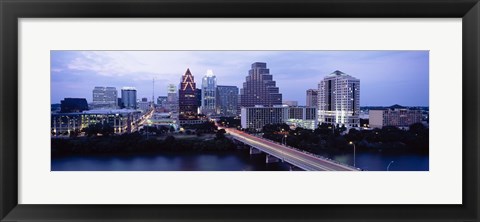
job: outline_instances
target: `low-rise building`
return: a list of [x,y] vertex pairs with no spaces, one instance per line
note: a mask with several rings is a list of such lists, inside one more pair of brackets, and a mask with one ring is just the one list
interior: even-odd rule
[[285,123],[290,126],[295,128],[298,127],[306,129],[310,129],[314,130],[317,127],[318,123],[317,115],[317,111],[315,107],[289,107],[288,110],[288,118]]
[[399,105],[395,105],[388,108],[380,110],[369,110],[369,126],[372,128],[381,128],[385,126],[407,127],[415,123],[420,123],[422,119],[422,115],[421,110],[414,109],[410,109]]
[[141,111],[146,112],[151,109],[152,109],[152,105],[151,102],[145,101],[139,101],[141,102],[137,102],[138,109],[143,110]]
[[298,106],[298,101],[293,101],[287,100],[289,101],[283,101],[282,103],[283,105],[292,106]]
[[285,123],[293,127],[300,127],[308,129],[315,129],[318,124],[317,116],[317,112],[315,107],[289,107],[285,105],[279,105],[281,106],[265,107],[261,106],[249,107],[242,107],[241,112],[241,122],[242,128],[257,131],[261,131],[264,126],[268,124],[280,124]]
[[179,124],[178,117],[174,115],[174,114],[170,112],[171,113],[166,112],[168,113],[154,113],[151,119],[147,120],[148,125],[150,125],[158,127],[162,126],[171,127],[176,131],[179,129]]
[[90,125],[98,123],[107,124],[113,127],[115,134],[119,134],[128,133],[134,131],[138,125],[138,121],[141,116],[141,112],[136,110],[126,109],[119,110],[116,109],[112,110],[91,110],[74,113],[51,113],[51,130],[52,136],[70,135],[73,132],[81,132],[82,130]]
[[61,113],[80,112],[90,109],[89,108],[88,104],[85,98],[64,98],[64,100],[61,100],[60,111]]

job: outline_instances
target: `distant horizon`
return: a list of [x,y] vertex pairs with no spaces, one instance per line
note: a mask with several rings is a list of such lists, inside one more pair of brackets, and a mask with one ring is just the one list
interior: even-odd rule
[[429,51],[380,51],[51,51],[51,104],[58,104],[65,98],[85,98],[88,103],[92,103],[92,91],[95,86],[116,87],[119,96],[122,87],[131,86],[137,88],[137,98],[141,99],[145,97],[150,101],[152,97],[152,81],[155,77],[155,103],[158,96],[167,96],[167,84],[178,85],[183,74],[189,68],[194,76],[197,88],[201,88],[201,79],[210,68],[217,78],[217,85],[227,85],[237,86],[240,90],[252,63],[265,61],[283,96],[283,101],[297,101],[300,106],[305,105],[306,95],[306,89],[316,89],[319,82],[326,76],[336,70],[340,70],[360,80],[360,101],[361,107],[372,106],[380,106],[387,107],[397,104],[410,107],[414,106],[429,107]]

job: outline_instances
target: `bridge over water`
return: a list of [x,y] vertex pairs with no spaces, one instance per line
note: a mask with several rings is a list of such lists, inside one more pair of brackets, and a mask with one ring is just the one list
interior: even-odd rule
[[260,138],[238,130],[230,128],[224,128],[228,134],[236,140],[241,142],[251,147],[251,154],[260,151],[267,154],[267,162],[269,162],[269,158],[272,160],[277,160],[286,162],[301,169],[309,171],[359,171],[360,169],[333,161],[332,160],[316,156],[310,153],[305,152],[289,147],[273,142],[263,138]]

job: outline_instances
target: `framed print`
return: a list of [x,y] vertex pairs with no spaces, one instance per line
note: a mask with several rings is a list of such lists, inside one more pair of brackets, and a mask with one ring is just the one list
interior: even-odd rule
[[193,221],[197,220],[244,221],[351,221],[374,220],[397,221],[478,221],[478,159],[478,45],[479,1],[300,1],[257,1],[253,2],[215,1],[49,1],[1,1],[2,34],[0,122],[1,160],[1,202],[0,213],[2,221],[29,221],[62,220],[68,221],[123,220]]

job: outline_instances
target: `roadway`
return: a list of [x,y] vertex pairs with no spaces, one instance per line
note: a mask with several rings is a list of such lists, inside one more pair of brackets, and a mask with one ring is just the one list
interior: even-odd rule
[[251,135],[242,131],[237,130],[232,128],[222,128],[229,134],[239,141],[249,145],[271,155],[300,168],[309,171],[356,171],[361,170],[354,167],[331,161],[331,160],[319,157],[307,152],[300,151],[268,140]]

